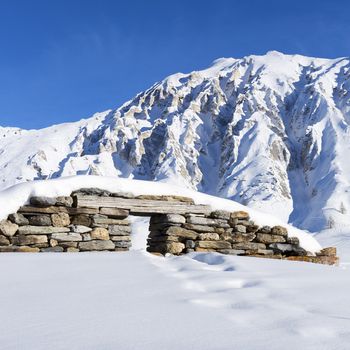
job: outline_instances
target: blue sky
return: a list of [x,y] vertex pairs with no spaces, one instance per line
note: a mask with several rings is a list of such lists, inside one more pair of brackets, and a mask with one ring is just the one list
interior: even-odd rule
[[330,58],[350,55],[350,23],[349,19],[350,1],[280,0],[246,0],[242,1],[214,0],[139,1],[75,0],[0,0],[0,125],[28,128],[38,128],[61,122],[72,121],[89,116],[95,112],[117,107],[154,83],[175,72],[187,72],[208,67],[214,59],[221,57],[240,57],[251,54],[263,54],[270,50]]

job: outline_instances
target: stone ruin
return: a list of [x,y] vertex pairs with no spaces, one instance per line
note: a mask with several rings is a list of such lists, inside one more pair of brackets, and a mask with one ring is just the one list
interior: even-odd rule
[[0,221],[0,252],[75,252],[98,251],[128,251],[131,245],[129,215],[150,216],[149,236],[147,242],[147,252],[164,255],[168,253],[178,255],[194,252],[217,252],[222,254],[302,261],[333,265],[338,263],[335,247],[325,248],[313,255],[300,246],[298,238],[288,236],[287,228],[280,226],[257,226],[249,217],[249,213],[242,211],[230,212],[222,210],[213,210],[208,206],[195,204],[191,198],[176,196],[159,196],[149,195],[135,196],[125,193],[112,193],[97,189],[80,189],[69,196],[53,198],[41,197],[30,197],[30,204],[24,206],[4,220]]

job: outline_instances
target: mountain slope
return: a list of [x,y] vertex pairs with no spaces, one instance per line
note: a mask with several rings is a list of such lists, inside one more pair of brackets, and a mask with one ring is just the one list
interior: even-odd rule
[[302,228],[317,232],[333,222],[350,223],[344,214],[350,205],[349,192],[350,166],[346,156],[349,152],[350,94],[350,61],[346,58],[330,60],[286,55],[276,52],[270,52],[264,56],[250,56],[240,59],[219,59],[208,69],[188,74],[175,74],[156,84],[116,110],[99,113],[89,119],[39,130],[24,131],[11,128],[0,128],[0,183],[2,188],[22,181],[78,174],[90,174],[127,177],[172,182],[231,199],[273,214]]

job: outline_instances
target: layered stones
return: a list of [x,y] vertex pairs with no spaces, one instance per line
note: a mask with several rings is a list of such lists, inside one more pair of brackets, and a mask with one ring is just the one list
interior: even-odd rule
[[29,220],[22,214],[18,213],[13,213],[15,214],[10,214],[8,218],[11,222],[16,224],[20,226],[24,225],[28,225],[29,224]]

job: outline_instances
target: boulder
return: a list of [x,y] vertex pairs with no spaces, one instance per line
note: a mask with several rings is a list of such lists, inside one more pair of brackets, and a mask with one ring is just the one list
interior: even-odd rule
[[109,234],[107,229],[103,228],[94,228],[90,233],[92,241],[93,240],[108,240],[110,239]]
[[0,234],[9,237],[13,236],[17,231],[19,227],[18,225],[7,220],[3,220],[1,221],[0,222]]
[[115,248],[115,244],[110,240],[91,240],[93,241],[84,242],[80,242],[78,246],[81,251],[95,251],[110,250],[114,250]]
[[8,218],[10,221],[16,224],[21,226],[24,225],[28,225],[29,223],[28,219],[22,214],[18,213],[13,213],[15,214],[10,214]]
[[51,215],[52,225],[56,227],[62,227],[69,226],[70,224],[70,218],[68,214],[63,212],[61,213],[56,213]]

